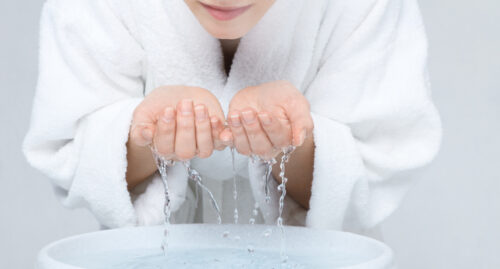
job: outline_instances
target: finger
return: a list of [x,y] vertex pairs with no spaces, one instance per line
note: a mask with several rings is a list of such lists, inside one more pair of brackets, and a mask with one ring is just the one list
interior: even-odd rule
[[153,143],[153,139],[156,129],[157,120],[158,116],[152,114],[150,110],[145,109],[141,106],[138,106],[134,111],[133,116],[133,120],[130,128],[129,135],[129,141],[138,146],[142,147],[151,145]]
[[219,136],[220,141],[221,141],[224,146],[225,147],[229,146],[232,147],[234,146],[233,135],[231,130],[230,127],[227,127],[223,129]]
[[154,137],[154,146],[158,153],[162,156],[168,158],[173,157],[175,146],[175,131],[176,127],[175,116],[175,111],[173,107],[168,107],[164,110],[163,114],[159,117],[155,136]]
[[303,116],[295,119],[295,122],[292,122],[293,144],[295,146],[301,146],[304,142],[306,138],[311,136],[314,126],[312,119],[310,115],[305,115]]
[[233,112],[232,112],[229,118],[230,120],[230,128],[233,138],[233,145],[237,150],[241,154],[249,156],[251,152],[250,146],[243,126],[242,125],[239,113],[237,111]]
[[208,117],[208,111],[205,105],[201,104],[195,106],[194,111],[195,111],[196,125],[196,139],[198,155],[201,158],[205,158],[209,157],[212,153],[214,149],[212,136],[211,123]]
[[211,125],[212,135],[215,150],[223,150],[226,146],[226,144],[222,141],[220,137],[221,133],[224,129],[224,127],[222,123],[218,117],[214,116],[212,116],[210,120]]
[[250,146],[251,152],[263,158],[268,158],[274,152],[273,147],[266,134],[261,127],[259,120],[257,118],[255,111],[251,109],[246,109],[241,113],[243,118],[243,124]]
[[298,146],[302,145],[306,137],[312,135],[312,131],[314,126],[310,112],[308,100],[304,98],[299,102],[295,102],[293,107],[287,107],[286,110],[287,117],[289,118],[292,127],[292,131],[293,145]]
[[187,160],[191,159],[195,156],[196,152],[196,143],[195,126],[193,108],[193,101],[189,99],[182,99],[177,106],[177,117],[175,145],[175,153],[177,157],[181,160]]
[[148,124],[150,123],[132,123],[130,130],[129,137],[129,141],[130,141],[136,145],[142,147],[150,145],[153,143],[153,139],[156,128],[154,123]]
[[259,120],[264,131],[271,142],[274,148],[281,149],[291,145],[292,141],[291,127],[289,123],[288,119],[280,119],[276,117],[272,117],[268,112],[262,112],[258,114]]

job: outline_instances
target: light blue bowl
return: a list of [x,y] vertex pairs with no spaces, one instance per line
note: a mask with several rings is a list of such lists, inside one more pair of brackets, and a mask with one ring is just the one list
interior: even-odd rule
[[169,245],[167,257],[163,256],[160,248],[163,237],[163,226],[147,227],[136,227],[102,231],[75,236],[52,243],[41,250],[38,258],[37,269],[59,269],[82,268],[92,269],[103,268],[109,269],[144,268],[308,268],[394,269],[392,250],[384,244],[373,239],[345,232],[318,230],[300,227],[285,227],[286,245],[285,252],[289,258],[286,264],[280,264],[281,232],[276,226],[254,225],[226,225],[184,224],[182,225],[171,225],[169,231]]

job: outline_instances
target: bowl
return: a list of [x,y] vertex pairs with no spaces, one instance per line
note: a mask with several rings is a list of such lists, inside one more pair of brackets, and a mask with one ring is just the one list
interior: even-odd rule
[[37,262],[37,269],[92,269],[167,268],[267,268],[315,268],[386,269],[394,268],[392,251],[389,247],[379,241],[352,233],[287,226],[282,230],[275,226],[259,225],[238,225],[224,224],[220,225],[200,224],[177,224],[168,226],[168,247],[165,256],[161,248],[164,231],[164,226],[144,227],[134,227],[100,231],[71,237],[57,241],[45,247],[40,251]]

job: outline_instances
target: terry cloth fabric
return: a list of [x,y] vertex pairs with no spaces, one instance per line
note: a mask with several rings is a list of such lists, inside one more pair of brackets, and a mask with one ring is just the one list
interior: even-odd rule
[[[285,203],[287,224],[360,232],[369,232],[395,210],[413,180],[399,175],[427,164],[435,155],[439,147],[441,132],[439,116],[431,100],[426,66],[427,44],[424,27],[416,0],[277,0],[269,11],[253,29],[241,39],[230,73],[226,76],[220,42],[205,31],[182,0],[49,0],[44,7],[41,23],[40,72],[30,128],[24,143],[24,151],[29,163],[51,177],[64,206],[89,208],[103,225],[109,227],[158,224],[162,221],[163,191],[157,174],[129,194],[125,178],[127,165],[126,146],[133,111],[143,98],[156,87],[163,85],[188,85],[206,88],[216,95],[226,113],[231,97],[242,88],[276,80],[289,80],[310,100],[314,122],[315,160],[310,208],[307,212],[289,198]],[[179,221],[194,221],[196,209],[185,169],[179,164],[168,171],[173,210],[180,215]],[[212,183],[232,178],[229,150],[225,150],[205,160],[193,160],[192,165]],[[253,200],[262,202],[263,166],[238,154],[237,165],[239,176],[252,187],[240,191],[252,194]],[[273,204],[259,204],[265,223],[276,223],[278,193],[273,191]],[[217,199],[221,200],[230,189],[220,188]]]

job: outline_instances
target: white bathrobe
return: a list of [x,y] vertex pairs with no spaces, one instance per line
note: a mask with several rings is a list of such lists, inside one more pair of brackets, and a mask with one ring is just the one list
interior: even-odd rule
[[[40,72],[30,128],[24,143],[24,152],[30,164],[47,174],[51,178],[64,205],[71,207],[88,207],[103,226],[110,227],[158,224],[162,223],[163,189],[157,174],[130,193],[125,178],[127,165],[126,144],[133,111],[143,98],[156,87],[163,85],[187,85],[205,87],[217,96],[225,112],[233,95],[242,88],[276,80],[289,80],[310,100],[314,125],[315,154],[312,192],[309,211],[302,209],[291,198],[287,199],[285,217],[289,224],[350,231],[368,234],[397,207],[412,181],[406,172],[423,166],[434,157],[439,147],[441,132],[439,116],[431,100],[426,66],[427,46],[424,27],[416,0],[278,0],[256,26],[242,39],[235,55],[229,75],[225,74],[220,42],[205,31],[182,0],[49,0],[44,7],[41,23]],[[272,224],[276,222],[278,193],[274,182],[271,204],[263,203],[263,165],[238,154],[236,163],[242,200],[239,204],[240,214],[247,216],[257,200],[262,221]],[[204,196],[202,206],[197,206],[183,166],[177,165],[168,171],[175,222],[209,221],[213,216]],[[193,167],[199,170],[226,210],[233,207],[230,184],[232,175],[229,150],[224,150],[205,160],[193,160]],[[232,211],[225,210],[226,222],[232,218]]]

